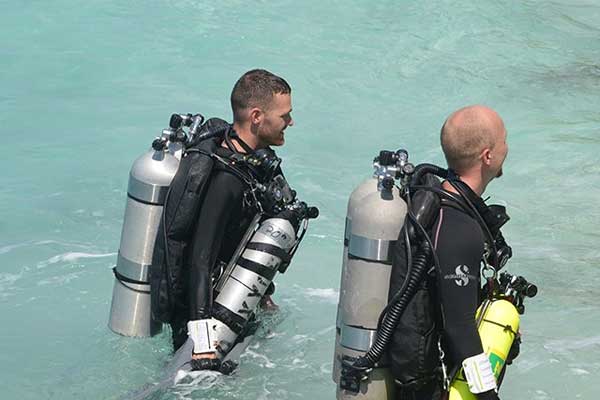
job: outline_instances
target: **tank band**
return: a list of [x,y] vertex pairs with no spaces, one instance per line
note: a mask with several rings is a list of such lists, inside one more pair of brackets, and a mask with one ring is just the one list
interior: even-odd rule
[[129,279],[138,281],[143,282],[149,282],[149,271],[150,265],[136,263],[125,258],[119,252],[117,260],[117,270],[119,274]]
[[357,235],[350,234],[349,245],[348,251],[349,255],[359,258],[371,261],[375,261],[387,263],[391,263],[391,257],[390,250],[395,242],[395,240],[372,239]]
[[150,203],[158,205],[163,205],[169,188],[168,186],[164,186],[143,182],[130,175],[128,187],[128,194],[132,197],[143,201],[144,202]]
[[260,251],[279,258],[282,262],[287,263],[291,262],[291,257],[289,253],[277,246],[272,245],[267,243],[253,242],[247,243],[246,249]]
[[212,307],[212,313],[213,317],[219,320],[225,324],[237,335],[241,334],[246,324],[246,320],[233,312],[226,307],[215,301]]
[[[112,270],[116,280],[119,283],[130,290],[137,293],[149,295],[151,291],[138,288],[140,287],[146,287],[150,285],[150,283],[133,280],[126,277],[122,275],[118,272],[116,267],[113,267]],[[129,285],[131,285],[137,286],[135,287]]]
[[354,350],[367,352],[371,347],[375,341],[377,331],[368,329],[354,327],[343,324],[341,324],[340,344],[344,347]]
[[271,281],[272,281],[277,271],[269,268],[256,262],[240,257],[237,262],[239,266],[255,273]]

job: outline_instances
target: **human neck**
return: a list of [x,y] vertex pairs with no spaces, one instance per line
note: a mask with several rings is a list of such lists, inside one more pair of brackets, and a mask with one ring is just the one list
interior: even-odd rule
[[[252,132],[252,128],[247,124],[241,124],[237,122],[234,122],[233,129],[241,140],[247,144],[251,149],[255,150],[259,149],[263,147],[260,142],[256,134]],[[236,150],[243,152],[244,150],[237,141],[233,140],[233,144],[236,148]]]
[[[466,184],[475,193],[479,196],[483,194],[488,184],[484,182],[478,171],[460,175],[460,180]],[[449,182],[443,182],[443,189],[456,193],[456,191]]]

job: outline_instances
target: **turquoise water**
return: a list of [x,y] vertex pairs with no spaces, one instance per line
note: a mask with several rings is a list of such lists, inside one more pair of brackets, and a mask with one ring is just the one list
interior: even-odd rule
[[0,125],[4,130],[0,203],[0,379],[1,399],[114,399],[149,382],[156,382],[170,353],[167,333],[146,341],[115,336],[106,327],[113,283],[111,268],[116,259],[130,165],[167,123],[171,112],[194,112],[229,118],[228,96],[235,80],[248,69],[261,66],[285,77],[293,87],[295,127],[288,129],[286,146],[281,149],[287,177],[302,197],[322,209],[289,270],[279,278],[276,299],[282,309],[244,356],[242,366],[234,377],[200,376],[153,395],[154,399],[331,399],[335,389],[330,377],[346,200],[353,187],[369,174],[372,157],[382,148],[408,148],[414,161],[442,162],[437,136],[443,119],[454,109],[470,103],[485,103],[497,109],[507,122],[510,150],[503,177],[488,188],[494,200],[506,203],[512,219],[504,232],[515,253],[508,270],[524,275],[540,287],[539,296],[529,302],[522,323],[524,338],[521,357],[509,369],[501,397],[534,399],[595,398],[600,386],[595,377],[600,367],[600,307],[598,303],[600,196],[600,44],[600,5],[594,1],[327,1],[233,1],[209,3],[191,0],[141,2],[55,0],[10,2],[0,0]]

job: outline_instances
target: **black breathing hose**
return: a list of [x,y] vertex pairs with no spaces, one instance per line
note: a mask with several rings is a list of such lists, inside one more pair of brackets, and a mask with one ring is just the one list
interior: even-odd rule
[[446,179],[448,175],[448,170],[435,165],[433,164],[423,163],[416,166],[411,179],[410,185],[415,186],[420,184],[421,180],[425,174],[430,173],[435,175],[443,179]]

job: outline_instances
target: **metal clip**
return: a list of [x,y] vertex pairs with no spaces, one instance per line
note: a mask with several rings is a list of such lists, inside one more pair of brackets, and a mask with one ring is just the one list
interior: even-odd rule
[[[497,276],[497,271],[493,266],[488,263],[487,259],[489,255],[489,252],[484,253],[484,254],[482,262],[483,262],[483,267],[481,273],[483,278],[487,280],[491,278],[491,279],[496,280]],[[491,272],[491,275],[488,274]]]
[[450,379],[449,379],[446,366],[444,362],[445,354],[442,348],[440,339],[438,336],[438,347],[439,355],[443,378],[443,389],[444,391],[448,391],[450,387]]

